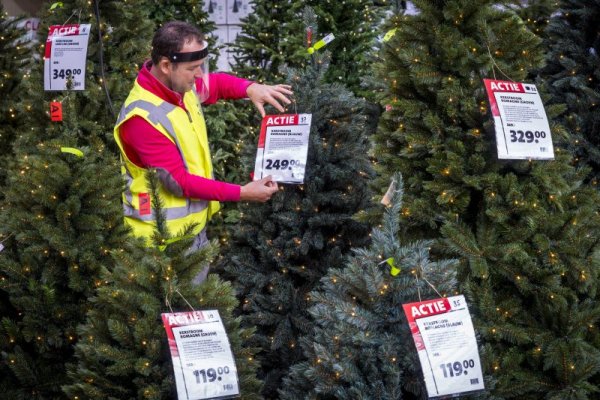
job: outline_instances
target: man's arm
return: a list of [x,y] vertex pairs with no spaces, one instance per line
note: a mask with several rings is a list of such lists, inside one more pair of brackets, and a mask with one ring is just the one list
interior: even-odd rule
[[240,186],[228,183],[206,178],[191,174],[186,170],[183,160],[175,144],[141,117],[132,117],[120,126],[120,132],[125,152],[131,161],[142,168],[152,167],[157,169],[162,185],[177,196],[207,200],[228,201],[240,201]]
[[[205,105],[215,104],[219,99],[229,99],[233,100],[247,98],[247,89],[253,82],[224,73],[211,73],[209,76],[209,97],[202,103]],[[203,82],[200,78],[196,83],[197,89],[200,93]]]
[[121,124],[120,133],[125,153],[132,162],[142,168],[152,167],[157,169],[160,181],[167,190],[178,196],[206,200],[229,201],[251,201],[266,202],[278,189],[277,183],[272,181],[270,176],[258,181],[251,182],[243,186],[201,177],[189,173],[185,167],[180,153],[175,144],[141,117],[133,117]]
[[[291,103],[288,97],[292,95],[291,86],[282,84],[278,85],[267,85],[254,82],[223,73],[213,73],[209,75],[209,97],[202,103],[207,105],[216,103],[219,99],[236,99],[249,98],[253,103],[263,117],[265,116],[264,105],[269,104],[276,108],[279,112],[284,112],[284,108],[281,103],[286,105]],[[197,90],[200,92],[203,84],[201,79],[196,81]]]

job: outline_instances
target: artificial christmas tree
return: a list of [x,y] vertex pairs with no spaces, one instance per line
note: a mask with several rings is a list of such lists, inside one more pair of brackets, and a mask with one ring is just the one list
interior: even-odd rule
[[[372,0],[354,0],[341,2],[323,1],[281,2],[269,0],[254,1],[254,11],[243,21],[242,30],[232,47],[235,64],[234,69],[241,75],[260,81],[278,82],[285,77],[280,68],[284,65],[291,67],[303,67],[307,61],[304,44],[311,46],[331,32],[336,38],[329,46],[332,53],[331,65],[325,76],[326,82],[341,82],[356,94],[361,93],[360,79],[369,73],[372,56],[371,52],[377,33],[376,27],[380,21],[383,13],[389,6],[376,6]],[[308,26],[302,22],[306,7],[311,7],[317,18]],[[303,38],[297,32],[307,31],[307,37]]]
[[243,20],[242,30],[231,47],[234,61],[234,70],[241,76],[260,82],[278,82],[286,77],[279,70],[285,64],[291,66],[301,66],[306,60],[306,55],[301,36],[297,34],[303,30],[302,20],[298,18],[299,6],[293,2],[284,2],[269,0],[253,1],[253,11]]
[[[393,170],[401,171],[406,180],[404,214],[412,237],[438,238],[443,234],[445,248],[462,257],[458,275],[459,288],[467,297],[483,347],[482,362],[490,380],[490,394],[499,398],[537,399],[542,398],[591,398],[598,389],[592,382],[600,367],[597,322],[599,313],[597,283],[599,267],[597,239],[600,227],[597,206],[600,200],[595,190],[583,184],[585,172],[571,166],[571,156],[563,147],[567,131],[551,123],[556,159],[552,161],[518,160],[498,160],[494,130],[482,79],[493,78],[522,81],[529,71],[542,65],[540,41],[512,11],[498,7],[491,1],[446,0],[442,1],[414,1],[421,13],[392,21],[397,30],[386,46],[380,77],[388,82],[390,111],[386,112],[375,141],[380,170],[385,177]],[[555,115],[556,108],[547,107],[548,116]]]
[[[39,63],[31,67],[28,79],[23,81],[23,96],[13,105],[17,118],[22,118],[24,124],[14,135],[14,159],[7,171],[7,182],[0,214],[0,240],[6,248],[0,255],[0,299],[3,311],[0,332],[1,369],[0,386],[4,396],[19,399],[43,399],[64,397],[59,386],[66,383],[65,365],[73,355],[73,345],[78,339],[75,327],[83,321],[90,306],[86,301],[103,282],[99,278],[100,269],[111,265],[109,250],[121,247],[128,235],[122,220],[121,192],[123,185],[116,156],[106,151],[115,118],[111,111],[124,96],[136,71],[135,64],[148,42],[151,30],[140,7],[129,3],[73,1],[59,4],[41,14],[40,43],[45,42],[49,24],[92,23],[86,71],[86,91],[44,92],[43,61],[43,46],[39,48]],[[50,122],[49,115],[51,101],[62,102],[63,122]],[[99,31],[96,16],[101,19],[102,52],[98,41]]]
[[[307,360],[292,367],[280,393],[282,399],[318,398],[323,399],[381,399],[423,398],[426,394],[421,371],[407,321],[402,308],[403,304],[452,294],[455,282],[454,275],[456,260],[447,259],[433,262],[429,257],[430,241],[403,242],[400,221],[402,190],[401,177],[397,174],[390,206],[385,209],[382,227],[372,230],[372,244],[367,248],[357,249],[342,268],[331,268],[319,288],[310,294],[311,302],[310,314],[315,322],[314,332],[300,341]],[[385,261],[391,258],[390,262],[401,271],[396,275],[391,275],[391,266]]]
[[257,364],[254,358],[255,349],[243,347],[243,343],[252,336],[252,328],[239,329],[240,318],[232,318],[231,313],[237,303],[231,284],[222,281],[215,275],[210,275],[200,286],[191,282],[203,268],[207,268],[217,252],[217,246],[211,243],[199,251],[190,253],[188,249],[194,240],[187,235],[192,231],[192,226],[175,236],[168,236],[160,201],[155,201],[159,182],[155,175],[149,173],[153,213],[157,216],[157,227],[153,240],[153,246],[148,248],[140,241],[130,240],[122,247],[111,252],[115,265],[114,270],[103,269],[101,280],[106,283],[98,289],[97,296],[90,300],[93,307],[88,314],[86,323],[77,330],[82,339],[75,346],[78,363],[71,366],[69,372],[71,383],[63,388],[70,398],[116,398],[171,399],[176,397],[175,384],[166,333],[160,319],[161,312],[189,311],[190,307],[207,310],[217,309],[223,319],[236,361],[242,399],[258,399],[260,384],[255,375]]
[[370,163],[367,157],[367,142],[363,133],[365,119],[361,112],[364,103],[339,84],[323,84],[323,77],[327,69],[328,55],[315,53],[309,66],[303,71],[290,71],[288,75],[297,99],[292,112],[313,113],[306,171],[303,185],[282,185],[281,190],[265,205],[244,205],[243,215],[224,262],[224,275],[232,279],[243,303],[242,311],[247,323],[256,324],[258,344],[264,349],[261,359],[261,367],[266,381],[264,395],[269,398],[273,397],[287,368],[301,359],[301,352],[297,342],[297,337],[310,331],[313,321],[307,313],[308,296],[330,265],[338,265],[352,246],[361,246],[368,238],[366,225],[353,221],[352,215],[365,206],[369,198],[367,183],[371,176]]
[[600,2],[578,1],[560,1],[560,9],[553,17],[547,30],[547,38],[546,43],[550,50],[545,68],[540,72],[540,77],[546,84],[548,91],[553,95],[552,102],[563,103],[567,109],[558,120],[571,131],[570,148],[576,155],[575,161],[592,168],[590,179],[595,186],[600,176],[600,117],[598,113],[600,98],[600,41],[597,21],[600,17]]
[[[0,329],[1,363],[11,371],[0,378],[0,386],[7,397],[22,399],[61,398],[60,385],[66,383],[65,365],[73,355],[72,345],[79,339],[75,329],[83,320],[90,305],[85,301],[102,282],[98,277],[102,266],[110,265],[109,250],[121,246],[128,234],[123,224],[121,206],[119,199],[122,186],[116,157],[108,155],[103,150],[102,140],[89,131],[84,130],[78,120],[76,99],[63,100],[66,117],[61,127],[53,129],[51,138],[45,139],[40,138],[36,151],[21,152],[17,145],[15,166],[9,172],[3,208],[0,218],[5,249],[0,255],[0,289],[8,314],[3,314]],[[60,150],[75,152],[82,151],[81,156]],[[85,132],[87,138],[80,137]]]

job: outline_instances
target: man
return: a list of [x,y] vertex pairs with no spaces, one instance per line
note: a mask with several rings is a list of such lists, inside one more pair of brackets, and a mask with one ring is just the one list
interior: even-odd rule
[[157,31],[152,42],[152,59],[144,64],[120,113],[114,132],[124,162],[123,173],[126,179],[126,186],[123,198],[126,224],[131,227],[134,235],[148,239],[152,236],[155,225],[150,196],[145,177],[149,168],[156,170],[161,184],[159,195],[163,203],[169,232],[174,236],[188,224],[197,224],[193,249],[201,248],[207,241],[205,233],[206,223],[219,208],[219,201],[251,201],[266,202],[278,189],[277,184],[269,177],[241,186],[214,180],[204,118],[200,103],[211,104],[222,98],[236,99],[248,96],[264,117],[264,104],[270,104],[280,111],[285,111],[281,104],[290,104],[291,86],[285,85],[269,86],[251,82],[224,74],[208,74],[208,47],[200,31],[187,23],[175,21],[166,24]]

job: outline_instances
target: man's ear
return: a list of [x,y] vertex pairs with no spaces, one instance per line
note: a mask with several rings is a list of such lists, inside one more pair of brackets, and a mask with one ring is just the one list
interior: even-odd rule
[[158,67],[162,74],[168,74],[170,70],[171,63],[166,57],[162,57],[158,63],[157,67]]

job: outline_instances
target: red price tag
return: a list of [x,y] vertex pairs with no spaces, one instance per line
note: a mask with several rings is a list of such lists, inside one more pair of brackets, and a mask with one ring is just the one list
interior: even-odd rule
[[50,113],[51,121],[57,122],[61,122],[63,120],[62,103],[60,102],[52,101],[50,104]]

